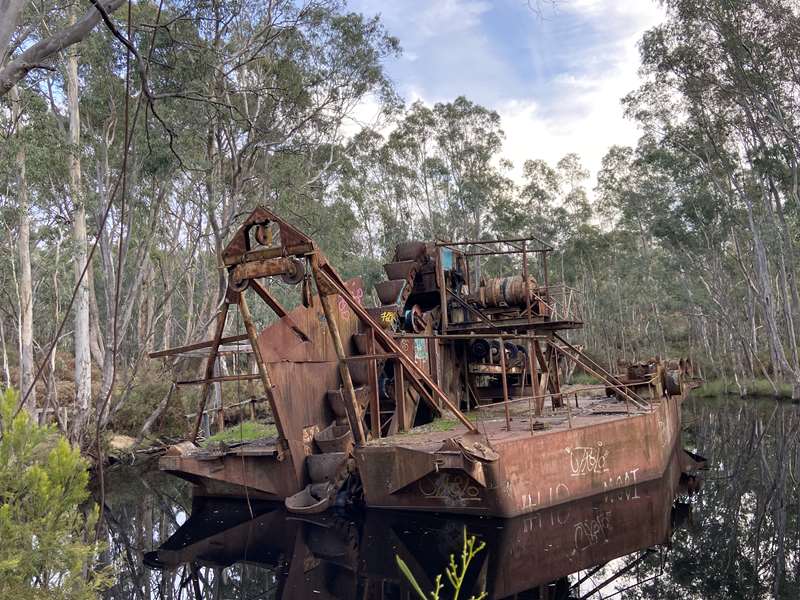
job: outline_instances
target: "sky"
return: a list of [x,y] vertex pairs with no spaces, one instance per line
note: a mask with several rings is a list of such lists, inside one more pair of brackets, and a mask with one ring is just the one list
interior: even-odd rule
[[613,144],[634,145],[639,135],[635,124],[624,117],[621,98],[637,86],[639,61],[637,43],[644,32],[664,19],[662,9],[652,0],[558,0],[554,8],[545,0],[540,10],[533,10],[527,0],[349,0],[350,9],[369,15],[380,14],[389,33],[399,38],[404,53],[386,63],[386,69],[401,96],[409,103],[419,99],[429,104],[450,101],[460,95],[499,112],[505,134],[504,155],[514,163],[513,177],[519,178],[524,160],[538,158],[553,164],[568,152],[577,152],[592,174],[591,187],[605,151]]

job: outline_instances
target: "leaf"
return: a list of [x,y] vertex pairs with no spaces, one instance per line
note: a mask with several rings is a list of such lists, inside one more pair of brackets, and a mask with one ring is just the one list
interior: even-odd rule
[[421,599],[422,600],[428,600],[421,588],[417,582],[410,569],[400,556],[396,554],[396,561],[399,568],[408,581]]

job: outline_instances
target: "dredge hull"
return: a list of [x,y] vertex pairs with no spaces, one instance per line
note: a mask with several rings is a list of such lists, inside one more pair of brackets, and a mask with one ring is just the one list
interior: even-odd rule
[[[680,433],[680,396],[674,396],[653,403],[651,411],[639,414],[611,415],[593,414],[573,418],[573,426],[543,431],[503,431],[505,424],[501,422],[487,423],[489,443],[484,435],[462,435],[457,447],[422,437],[416,441],[412,435],[368,445],[355,453],[368,507],[512,517],[659,478],[664,474]],[[481,445],[489,445],[497,459],[489,461],[469,452],[472,437]]]

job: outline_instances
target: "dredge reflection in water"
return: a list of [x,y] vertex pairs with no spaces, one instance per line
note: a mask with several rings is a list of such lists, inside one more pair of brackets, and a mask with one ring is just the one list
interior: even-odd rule
[[[164,571],[163,586],[189,586],[200,598],[199,569],[207,566],[220,578],[231,564],[243,563],[266,572],[240,571],[237,576],[250,576],[262,586],[256,597],[293,598],[418,598],[397,568],[396,555],[405,561],[424,590],[433,590],[436,574],[443,572],[452,555],[460,556],[464,529],[486,545],[470,564],[461,597],[486,591],[489,598],[520,598],[561,599],[586,597],[602,590],[604,596],[643,582],[636,567],[654,553],[663,552],[675,528],[688,520],[692,510],[687,501],[697,486],[696,477],[684,474],[699,466],[682,451],[676,451],[663,478],[507,520],[449,515],[370,510],[360,514],[333,513],[301,517],[287,513],[281,505],[199,497],[194,500],[190,517],[160,548],[144,556],[147,567]],[[179,569],[185,570],[185,577],[165,576]]]

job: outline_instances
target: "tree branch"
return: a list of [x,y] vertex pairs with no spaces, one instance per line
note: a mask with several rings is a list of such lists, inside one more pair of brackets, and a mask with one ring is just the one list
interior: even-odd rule
[[[42,67],[42,63],[53,55],[85,38],[102,18],[99,1],[95,6],[88,10],[76,23],[53,35],[36,43],[13,59],[0,69],[0,98],[4,95],[33,69]],[[102,3],[102,9],[107,13],[113,12],[123,4],[125,0],[108,0]]]

